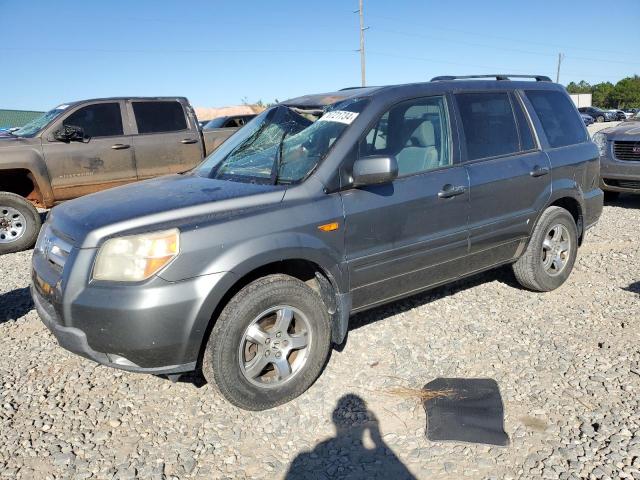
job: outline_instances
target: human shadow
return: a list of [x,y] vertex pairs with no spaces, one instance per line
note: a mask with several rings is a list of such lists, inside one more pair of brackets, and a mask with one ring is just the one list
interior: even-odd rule
[[[286,476],[286,480],[323,479],[376,479],[381,478],[398,480],[415,478],[401,461],[387,446],[382,439],[377,418],[367,408],[365,401],[356,394],[348,394],[340,398],[332,414],[332,419],[336,429],[336,436],[320,443],[311,451],[301,453],[292,462]],[[369,443],[371,447],[366,446],[365,443]],[[369,437],[366,441],[365,436]]]
[[23,288],[17,289],[0,295],[0,324],[12,320],[19,318],[25,315],[35,308],[33,302],[28,286]]
[[626,287],[623,288],[623,290],[638,294],[640,295],[640,281],[637,281],[632,283]]

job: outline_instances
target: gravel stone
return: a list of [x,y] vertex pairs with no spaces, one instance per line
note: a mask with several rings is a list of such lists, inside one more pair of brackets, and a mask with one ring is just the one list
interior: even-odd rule
[[[298,478],[380,478],[380,473],[399,465],[416,478],[560,478],[565,479],[640,478],[640,231],[638,224],[640,197],[624,196],[606,205],[600,223],[588,232],[569,281],[557,291],[541,294],[518,289],[508,267],[482,274],[354,316],[343,351],[334,351],[324,373],[309,391],[288,404],[266,412],[245,412],[231,406],[194,375],[175,384],[162,378],[119,371],[97,365],[62,349],[38,318],[28,292],[31,252],[4,255],[0,264],[0,478],[115,479],[138,478],[281,479],[293,468]],[[511,439],[508,447],[428,441],[425,436],[425,414],[419,399],[391,393],[395,387],[418,389],[437,377],[492,378],[498,382],[505,407],[505,430]],[[403,478],[403,474],[388,473],[384,478]]]

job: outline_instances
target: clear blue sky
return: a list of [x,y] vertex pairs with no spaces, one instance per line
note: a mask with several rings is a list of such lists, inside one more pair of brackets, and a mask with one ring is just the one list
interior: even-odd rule
[[[327,91],[360,84],[358,31],[357,0],[279,1],[120,1],[32,1],[0,0],[0,108],[45,110],[65,101],[102,96],[153,95],[186,95],[195,106],[221,106],[241,103],[242,99],[271,101],[313,92]],[[365,0],[367,80],[370,85],[422,81],[436,75],[501,72],[546,74],[554,78],[558,52],[565,53],[560,82],[584,79],[590,82],[613,81],[640,72],[640,0],[595,1],[423,0]]]

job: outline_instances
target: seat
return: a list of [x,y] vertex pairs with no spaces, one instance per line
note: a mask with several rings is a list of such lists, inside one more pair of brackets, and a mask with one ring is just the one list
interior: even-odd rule
[[395,156],[398,164],[399,176],[412,174],[432,169],[439,167],[439,157],[435,142],[435,135],[433,123],[428,120],[424,120],[416,127],[409,137],[404,148]]

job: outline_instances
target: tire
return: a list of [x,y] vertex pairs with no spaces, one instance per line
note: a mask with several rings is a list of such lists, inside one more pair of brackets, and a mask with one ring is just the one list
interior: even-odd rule
[[33,205],[21,196],[10,192],[0,192],[0,254],[13,253],[31,248],[35,244],[41,225],[41,219],[39,214]]
[[[571,272],[576,259],[578,244],[578,235],[575,220],[568,211],[561,207],[553,206],[545,210],[537,223],[525,252],[513,266],[513,271],[518,282],[524,287],[533,291],[546,292],[551,291],[561,286],[567,279]],[[562,251],[568,241],[568,250]],[[558,268],[561,263],[562,267]]]
[[614,191],[604,191],[604,200],[607,201],[613,201],[617,200],[620,195],[620,192]]
[[597,122],[600,123],[604,122],[605,120],[606,119],[602,116],[598,116],[596,119]]
[[[202,362],[202,369],[206,380],[234,405],[247,410],[265,410],[285,403],[299,396],[313,384],[323,369],[329,357],[331,342],[330,319],[325,305],[317,292],[298,279],[283,274],[275,274],[258,279],[243,288],[227,304],[218,318],[207,343]],[[290,328],[278,329],[278,321],[285,326],[287,318],[292,318]],[[255,343],[246,339],[250,331],[252,336],[262,340]],[[291,372],[286,375],[286,368],[281,370],[285,358]],[[306,347],[295,349],[294,344],[300,345],[306,341]]]

